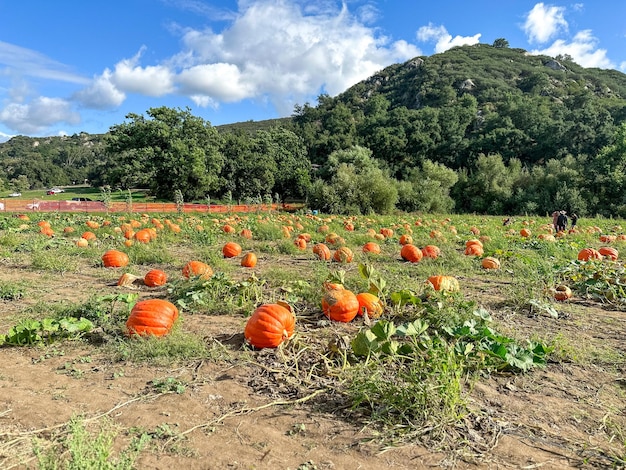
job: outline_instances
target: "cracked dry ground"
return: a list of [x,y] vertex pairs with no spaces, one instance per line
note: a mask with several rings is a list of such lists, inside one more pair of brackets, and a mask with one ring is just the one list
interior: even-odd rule
[[[154,438],[137,459],[137,468],[258,469],[315,469],[524,468],[596,468],[619,467],[624,457],[626,436],[624,355],[625,313],[605,305],[575,301],[560,306],[559,319],[540,314],[532,316],[504,308],[497,283],[463,279],[464,294],[489,310],[501,327],[501,332],[519,337],[566,338],[561,356],[573,360],[556,362],[527,374],[485,377],[468,390],[468,404],[473,413],[468,417],[456,449],[443,451],[408,442],[400,446],[381,447],[372,428],[351,420],[318,377],[298,390],[280,370],[280,351],[242,352],[244,318],[231,316],[185,315],[182,330],[200,334],[212,347],[216,357],[168,366],[115,362],[95,344],[61,342],[45,348],[0,347],[0,468],[37,468],[31,445],[57,437],[71,418],[80,414],[88,424],[101,424],[105,419],[117,432],[117,448],[128,445],[127,431],[143,429]],[[30,279],[39,283],[38,297],[3,303],[0,326],[3,333],[13,324],[15,314],[35,302],[78,301],[92,293],[88,287],[118,293],[113,277],[103,280],[100,272],[87,268],[78,274],[50,275],[6,265],[0,273],[0,280]],[[171,376],[186,384],[185,393],[158,393],[148,385],[153,379]],[[314,318],[299,318],[299,342],[319,327]],[[327,335],[339,337],[358,331],[356,325],[325,325]],[[576,361],[579,356],[594,360]],[[306,355],[306,347],[297,354]]]

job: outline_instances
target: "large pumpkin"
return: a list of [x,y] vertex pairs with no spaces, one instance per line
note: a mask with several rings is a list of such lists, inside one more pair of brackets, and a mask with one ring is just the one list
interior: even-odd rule
[[483,258],[481,262],[481,266],[485,269],[493,269],[495,270],[500,269],[501,265],[500,261],[496,257],[487,257]]
[[130,315],[126,323],[127,335],[154,336],[163,336],[169,333],[174,323],[178,317],[178,310],[175,305],[168,301],[160,299],[148,299],[137,302],[131,311]]
[[182,270],[182,273],[185,278],[195,277],[198,276],[202,279],[208,279],[213,276],[213,271],[211,267],[207,264],[200,261],[193,260],[186,263]]
[[362,250],[364,253],[379,254],[381,253],[381,250],[380,245],[374,242],[368,242],[363,245]]
[[352,262],[353,258],[353,253],[350,248],[344,246],[337,249],[333,254],[333,260],[340,263],[348,263]]
[[138,231],[134,234],[134,239],[139,242],[144,243],[148,243],[153,239],[153,235],[150,229],[149,228],[145,228]]
[[109,250],[102,255],[102,260],[105,267],[123,267],[128,265],[129,259],[128,255],[126,253],[116,250]]
[[619,253],[617,249],[613,247],[603,246],[605,247],[601,247],[598,251],[601,255],[608,258],[613,261],[617,260],[619,256]]
[[242,248],[238,243],[234,242],[229,242],[224,245],[222,249],[223,255],[226,258],[232,258],[237,256],[242,253]]
[[342,322],[349,322],[357,316],[359,309],[359,302],[356,295],[351,291],[344,289],[331,289],[327,288],[322,298],[322,309],[325,316],[332,320]]
[[252,252],[249,252],[242,258],[241,262],[241,266],[249,268],[252,268],[256,266],[257,262],[257,258],[256,254]]
[[456,292],[460,290],[459,282],[456,278],[452,276],[440,275],[434,275],[429,277],[427,281],[435,290],[439,291]]
[[369,318],[377,318],[381,316],[383,312],[384,308],[381,300],[376,296],[368,292],[358,293],[356,297],[359,303],[358,315],[362,316],[366,312]]
[[423,258],[423,254],[421,250],[417,246],[410,244],[405,244],[402,248],[400,254],[403,259],[412,263],[419,262]]
[[602,260],[603,256],[600,252],[592,248],[585,248],[581,250],[580,250],[578,254],[577,259],[581,261],[598,260]]
[[426,245],[425,247],[421,249],[422,252],[424,257],[435,259],[439,256],[441,252],[439,247],[435,245]]
[[472,256],[481,256],[484,254],[484,250],[482,246],[476,243],[471,244],[467,245],[466,244],[465,255]]
[[144,283],[146,286],[153,287],[161,286],[167,283],[167,275],[164,271],[157,269],[152,269],[145,274],[144,279]]
[[244,334],[246,341],[256,348],[275,348],[285,340],[292,336],[295,330],[295,317],[290,309],[285,306],[278,304],[264,304],[257,308],[247,322],[244,330]]
[[408,234],[404,234],[400,237],[399,242],[400,245],[412,244],[413,242],[412,236]]
[[331,254],[330,250],[327,245],[326,245],[322,243],[318,243],[313,246],[312,252],[321,260],[326,261],[327,261],[331,259]]

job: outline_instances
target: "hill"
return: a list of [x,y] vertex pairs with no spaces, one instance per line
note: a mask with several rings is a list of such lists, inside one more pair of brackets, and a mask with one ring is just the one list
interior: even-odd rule
[[317,106],[303,105],[296,110],[295,123],[306,140],[313,163],[322,163],[327,154],[346,145],[358,144],[371,148],[375,157],[387,163],[397,177],[425,159],[443,163],[452,168],[471,167],[480,154],[500,153],[504,159],[518,158],[525,164],[542,163],[551,158],[562,158],[567,155],[592,155],[610,142],[617,126],[626,119],[626,75],[613,70],[585,69],[566,57],[555,58],[529,54],[525,50],[479,44],[459,47],[428,57],[418,57],[401,64],[395,64],[384,69],[333,98],[321,96]]

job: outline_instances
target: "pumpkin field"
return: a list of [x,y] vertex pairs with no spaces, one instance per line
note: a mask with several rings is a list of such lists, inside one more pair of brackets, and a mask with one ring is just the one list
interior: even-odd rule
[[551,217],[515,217],[504,227],[502,218],[465,215],[336,216],[261,211],[247,214],[33,213],[2,216],[0,220],[0,468],[41,469],[74,468],[320,469],[513,468],[620,468],[626,464],[626,271],[619,252],[626,249],[626,221],[585,218],[572,230],[554,233]]

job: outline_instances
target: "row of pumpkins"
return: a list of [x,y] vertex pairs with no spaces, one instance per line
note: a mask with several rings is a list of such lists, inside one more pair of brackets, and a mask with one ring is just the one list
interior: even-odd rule
[[[293,335],[295,327],[295,316],[289,304],[280,302],[273,304],[263,304],[255,310],[245,326],[244,335],[248,343],[257,348],[275,347]],[[379,298],[367,292],[355,294],[339,284],[325,283],[322,299],[322,310],[325,316],[334,321],[349,322],[357,316],[366,313],[371,318],[378,318],[383,313],[383,304]],[[161,336],[167,334],[178,317],[178,310],[171,302],[159,299],[149,299],[138,302],[132,310],[126,325],[128,334]],[[438,258],[440,251],[436,245],[428,245],[421,249],[414,245],[408,236],[399,241],[402,246],[400,254],[403,259],[410,262],[418,262],[424,257]],[[349,247],[341,246],[331,254],[330,249],[323,243],[317,243],[313,248],[313,253],[320,259],[346,263],[352,261],[353,255]],[[607,258],[614,260],[619,256],[615,247],[603,247],[598,250],[586,248],[579,252],[578,259],[584,261]],[[213,274],[211,267],[199,261],[191,261],[183,267],[183,275],[187,277],[198,276],[209,279]],[[452,276],[432,276],[427,280],[435,290],[459,291],[458,281]],[[128,255],[117,250],[109,250],[102,258],[105,267],[121,267],[128,264]],[[165,284],[167,280],[166,274],[159,270],[150,270],[143,279],[145,285],[153,287]],[[482,257],[484,253],[482,242],[476,239],[466,241],[465,255]],[[241,246],[234,242],[229,242],[224,245],[222,250],[224,257],[230,258],[238,256],[243,252]],[[567,286],[557,286],[554,290],[554,299],[559,300],[567,300],[573,295]],[[500,261],[494,257],[487,256],[480,261],[484,269],[500,269]],[[257,261],[255,253],[251,252],[242,257],[241,266],[254,267]],[[380,247],[374,242],[368,242],[361,249],[366,253],[380,253]],[[305,249],[307,240],[305,236],[300,236],[295,240],[298,248]]]
[[[246,342],[257,348],[275,348],[295,333],[296,317],[290,305],[281,301],[270,304],[264,304],[255,309],[245,326],[244,335]],[[324,292],[321,302],[323,314],[331,320],[348,323],[358,316],[366,315],[370,318],[377,318],[382,315],[384,308],[382,301],[376,295],[366,292],[356,294],[340,284],[327,282],[324,286]],[[177,307],[167,300],[153,298],[137,302],[132,309],[126,324],[127,335],[163,336],[169,333],[179,315]],[[430,276],[427,282],[436,290],[459,291],[459,281],[452,276],[440,276]]]

